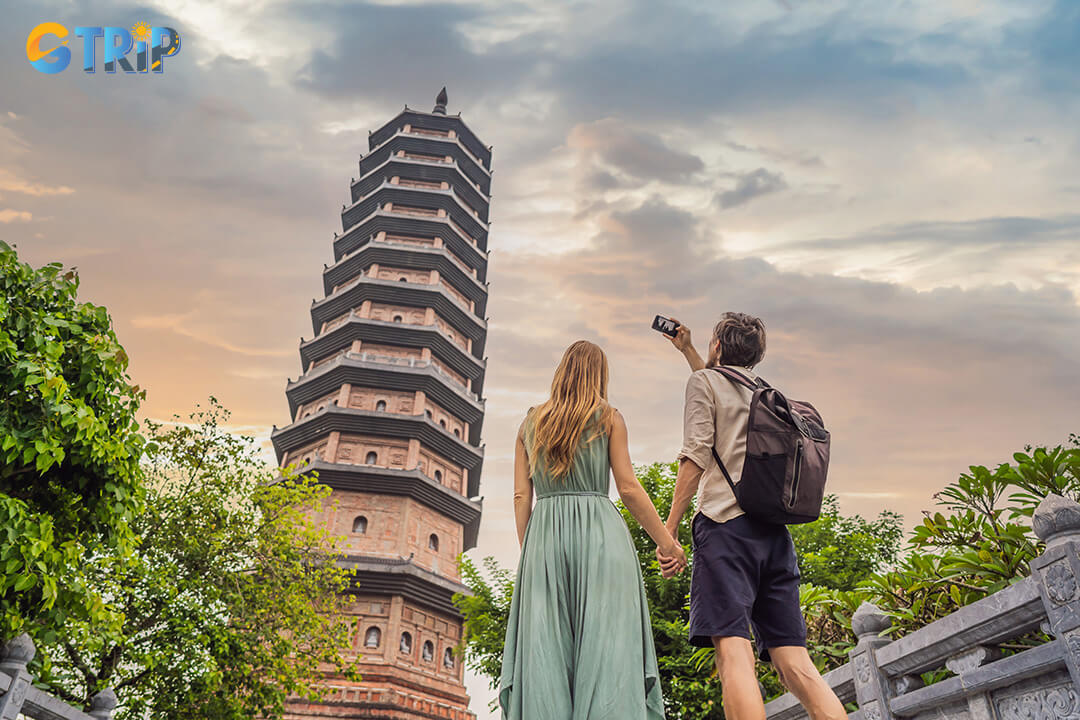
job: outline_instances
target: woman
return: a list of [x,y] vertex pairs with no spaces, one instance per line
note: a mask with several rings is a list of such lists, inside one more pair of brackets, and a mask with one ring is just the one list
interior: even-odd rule
[[651,501],[635,477],[629,456],[626,426],[620,414],[607,403],[608,367],[603,350],[588,341],[577,341],[567,349],[555,373],[548,401],[530,410],[517,433],[514,502],[521,555],[506,637],[499,697],[504,720],[661,720],[664,712],[648,609],[636,553],[623,519],[608,497],[609,469],[624,504],[653,539],[663,556],[687,563],[683,549],[665,529]]

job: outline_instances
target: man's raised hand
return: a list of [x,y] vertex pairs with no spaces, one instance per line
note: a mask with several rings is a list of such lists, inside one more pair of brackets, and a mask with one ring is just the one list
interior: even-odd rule
[[669,318],[678,324],[675,336],[669,336],[665,335],[676,349],[685,357],[692,372],[705,368],[705,362],[693,346],[691,338],[691,333],[690,329],[675,318]]
[[690,329],[672,316],[671,320],[677,323],[676,336],[671,336],[665,335],[676,348],[681,352],[685,352],[688,348],[692,347],[691,334]]

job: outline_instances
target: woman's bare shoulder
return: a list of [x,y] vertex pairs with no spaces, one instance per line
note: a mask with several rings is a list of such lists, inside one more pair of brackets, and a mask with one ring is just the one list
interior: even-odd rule
[[535,406],[530,406],[521,421],[517,433],[518,439],[524,441],[526,429],[530,419],[535,411]]
[[617,433],[621,434],[626,432],[627,426],[625,419],[621,412],[613,406],[610,406],[610,413],[606,429],[610,438]]

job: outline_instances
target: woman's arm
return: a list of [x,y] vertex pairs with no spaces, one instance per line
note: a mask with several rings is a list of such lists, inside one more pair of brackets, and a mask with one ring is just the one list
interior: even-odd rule
[[628,435],[626,425],[620,413],[616,410],[609,445],[609,458],[617,490],[626,507],[654,541],[664,556],[677,559],[685,566],[686,562],[684,550],[678,542],[665,528],[652,501],[642,487],[634,473],[628,450]]
[[[685,457],[680,460],[672,504],[666,525],[666,529],[674,538],[678,538],[678,530],[681,519],[686,512],[692,499],[696,493],[703,471],[694,461]],[[670,578],[684,567],[674,558],[664,556],[658,549],[657,554],[663,577]]]
[[522,544],[532,511],[533,495],[533,484],[531,478],[528,459],[523,436],[525,423],[523,422],[517,434],[515,445],[514,486],[514,493],[513,500],[516,523],[520,546]]
[[687,457],[680,458],[680,460],[673,497],[666,528],[673,535],[677,535],[679,525],[698,489],[703,471],[694,461]]

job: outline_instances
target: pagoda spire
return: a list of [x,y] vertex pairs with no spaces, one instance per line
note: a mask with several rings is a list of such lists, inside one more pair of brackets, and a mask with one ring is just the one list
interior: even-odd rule
[[349,182],[348,202],[341,209],[341,231],[332,234],[333,262],[322,267],[323,297],[310,305],[313,338],[300,340],[301,375],[286,386],[290,422],[270,435],[280,466],[296,465],[330,489],[333,506],[316,516],[341,539],[339,563],[354,572],[344,613],[355,629],[342,645],[347,657],[357,657],[358,679],[329,675],[318,680],[325,693],[317,702],[289,699],[286,719],[339,720],[345,717],[418,720],[475,720],[456,649],[464,636],[463,618],[452,598],[467,591],[456,559],[476,546],[482,510],[480,491],[484,448],[480,437],[485,415],[483,388],[486,367],[488,230],[491,180],[490,151],[459,117],[446,115],[447,93],[443,87],[431,114],[407,108],[368,136],[368,154],[359,160],[359,176]]

